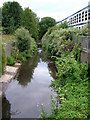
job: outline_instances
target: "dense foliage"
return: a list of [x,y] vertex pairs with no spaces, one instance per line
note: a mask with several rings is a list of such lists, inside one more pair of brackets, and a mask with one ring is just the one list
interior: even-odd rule
[[58,56],[63,52],[65,51],[65,47],[71,44],[72,37],[73,33],[73,30],[71,29],[57,29],[56,26],[54,28],[50,28],[43,38],[42,37],[42,42],[44,50],[49,54],[47,55],[54,55]]
[[69,27],[67,22],[66,21],[62,23],[59,25],[59,28],[63,28],[61,29],[68,28]]
[[44,36],[43,35],[42,41],[43,47],[45,51],[46,51],[48,55],[52,56],[53,55],[58,56],[62,55],[60,54],[63,53],[68,49],[69,49],[70,46],[72,46],[73,39],[73,35],[83,35],[87,36],[88,34],[88,28],[86,25],[84,28],[79,30],[75,28],[69,28],[63,29],[58,26],[55,26],[49,29],[48,30]]
[[30,9],[29,8],[25,8],[25,10],[24,10],[22,15],[21,18],[21,26],[22,26],[27,29],[28,29],[29,32],[33,38],[35,38],[36,41],[38,38],[38,29],[39,19],[38,19],[36,14]]
[[18,63],[24,62],[29,58],[36,54],[37,52],[37,46],[35,41],[34,38],[32,38],[28,30],[22,27],[20,28],[18,28],[15,32],[16,43],[14,47],[13,46],[13,50],[11,56],[8,56],[7,59],[7,65],[13,66],[16,62],[20,62]]
[[[51,115],[49,115],[46,113],[45,112],[43,108],[42,107],[42,112],[41,114],[42,118],[54,119],[77,118],[87,118],[88,116],[88,84],[89,86],[88,79],[88,75],[87,77],[88,71],[88,64],[84,63],[80,63],[81,54],[81,50],[80,45],[81,47],[81,43],[79,40],[79,43],[74,45],[73,44],[73,35],[83,35],[87,36],[88,34],[88,27],[87,24],[84,28],[79,30],[74,28],[65,29],[61,29],[59,26],[55,26],[55,27],[49,29],[47,33],[43,36],[42,41],[43,47],[47,54],[56,58],[56,64],[58,72],[57,73],[57,78],[54,82],[53,80],[50,86],[55,90],[56,94],[55,96],[51,96],[51,107],[50,112],[51,110]],[[57,56],[59,57],[54,57]]]
[[37,16],[31,9],[27,8],[26,8],[23,10],[19,3],[14,1],[12,2],[5,2],[3,5],[2,10],[2,14],[3,18],[2,20],[3,32],[7,34],[13,33],[15,30],[21,26],[22,26],[29,30],[30,33],[32,37],[36,39],[37,41],[38,37],[38,28],[39,20]]
[[54,26],[56,23],[55,19],[50,17],[44,17],[44,19],[43,17],[39,23],[39,39],[41,39],[46,32],[47,32],[48,28]]
[[8,2],[4,3],[4,4],[2,8],[2,17],[3,15],[2,22],[2,26],[4,27],[4,31],[7,33],[11,33],[17,29],[20,25],[20,21],[21,15],[23,11],[21,7],[18,2],[12,1],[14,2]]
[[7,65],[13,66],[14,65],[16,61],[15,60],[12,56],[8,56],[7,59]]
[[[87,72],[88,68],[87,64],[78,64],[76,60],[71,56],[66,56],[68,57],[63,57],[58,59],[56,63],[58,67],[58,73],[57,75],[58,79],[53,82],[52,82],[51,86],[54,88],[57,93],[57,98],[58,102],[55,103],[54,106],[53,112],[51,117],[60,119],[61,118],[87,118],[88,114],[88,83]],[[58,107],[54,107],[57,105],[58,105]],[[52,102],[54,100],[53,98]],[[60,104],[60,108],[59,106]]]
[[16,40],[17,45],[18,46],[14,48],[12,56],[17,60],[26,61],[26,58],[30,57],[35,53],[37,52],[37,46],[35,40],[30,36],[32,35],[30,35],[28,30],[22,27],[20,28],[18,28],[15,33],[16,37],[17,42]]
[[17,46],[20,52],[22,52],[26,50],[29,50],[30,49],[31,39],[32,39],[29,33],[29,31],[21,27],[22,28],[17,29],[15,33],[16,35],[17,42]]

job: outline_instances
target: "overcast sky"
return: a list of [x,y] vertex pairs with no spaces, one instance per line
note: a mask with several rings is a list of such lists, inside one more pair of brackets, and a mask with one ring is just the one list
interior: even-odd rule
[[[66,17],[67,17],[72,14],[85,7],[89,4],[88,3],[90,0],[13,0],[19,2],[23,9],[24,8],[29,7],[32,11],[36,13],[38,17],[42,18],[48,16],[48,17],[52,17],[53,18],[57,20],[55,21],[59,21],[65,18]],[[2,7],[4,2],[10,1],[14,1],[12,0],[0,0],[0,7]]]

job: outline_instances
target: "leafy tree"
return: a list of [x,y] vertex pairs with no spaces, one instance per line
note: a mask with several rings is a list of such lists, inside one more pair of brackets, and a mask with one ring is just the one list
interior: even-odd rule
[[13,17],[11,17],[10,20],[10,27],[7,29],[11,32],[9,33],[13,33],[14,29],[15,31],[15,27],[14,24],[15,26],[15,21]]
[[54,26],[56,23],[55,19],[54,19],[50,17],[44,17],[44,19],[43,17],[39,23],[39,39],[41,39],[43,35],[47,32],[48,28]]
[[62,23],[58,26],[63,29],[65,28],[68,28],[68,23],[66,21]]
[[36,14],[31,10],[31,9],[27,8],[23,11],[23,14],[21,18],[21,25],[27,29],[28,29],[32,37],[36,39],[38,38],[38,23],[39,21]]
[[14,32],[16,28],[17,29],[20,25],[20,21],[21,15],[23,11],[21,7],[18,2],[12,1],[14,2],[7,2],[3,4],[2,10],[2,14],[3,18],[2,21],[2,25],[5,29],[3,30],[7,33]]

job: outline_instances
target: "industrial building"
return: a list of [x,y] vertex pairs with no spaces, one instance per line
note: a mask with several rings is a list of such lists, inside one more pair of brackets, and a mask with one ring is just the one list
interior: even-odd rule
[[57,21],[57,25],[61,24],[63,22],[67,21],[70,28],[70,26],[71,26],[79,29],[83,27],[85,25],[89,23],[90,23],[90,4],[87,5],[89,6],[87,6],[73,14],[62,20],[58,22]]

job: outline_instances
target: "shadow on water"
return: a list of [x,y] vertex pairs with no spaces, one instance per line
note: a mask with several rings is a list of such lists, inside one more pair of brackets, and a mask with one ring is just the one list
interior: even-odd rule
[[11,117],[11,113],[10,112],[11,106],[9,102],[5,96],[3,94],[2,99],[2,117],[3,119],[6,118],[10,119]]
[[46,56],[44,52],[43,52],[41,48],[38,48],[38,54],[29,59],[28,60],[27,62],[23,63],[16,78],[13,80],[12,80],[7,89],[5,93],[5,94],[3,102],[3,116],[5,116],[7,118],[38,118],[41,112],[40,106],[42,103],[45,107],[47,112],[49,110],[50,106],[50,95],[54,93],[53,92],[49,86],[52,80],[56,79],[56,70],[54,61]]
[[17,78],[17,82],[18,80],[20,85],[21,84],[23,86],[27,86],[28,83],[32,81],[31,80],[33,77],[34,70],[37,66],[37,65],[40,60],[38,55],[36,55],[30,59],[22,65],[20,70],[19,73],[18,77]]

